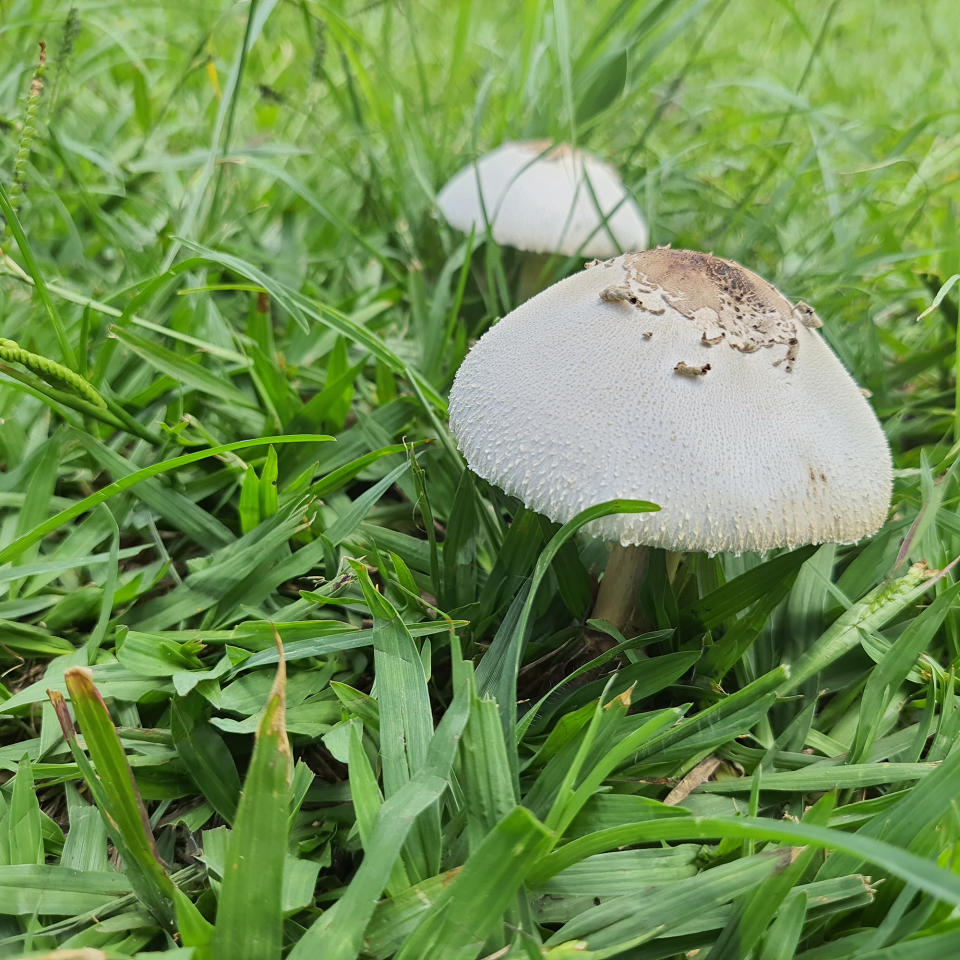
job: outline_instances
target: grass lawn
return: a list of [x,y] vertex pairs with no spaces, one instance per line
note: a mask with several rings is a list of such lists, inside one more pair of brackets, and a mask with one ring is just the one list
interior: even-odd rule
[[[793,0],[210,0],[149,2],[0,0],[0,958],[239,960],[689,958],[704,960],[923,960],[960,953],[960,750],[958,557],[960,180],[960,26],[955,1]],[[639,597],[650,632],[588,662],[583,635],[608,548],[534,513],[467,470],[447,427],[446,394],[469,345],[518,302],[522,255],[444,224],[435,195],[457,169],[507,139],[574,141],[614,163],[645,215],[653,243],[704,250],[739,261],[818,310],[824,336],[869,396],[892,447],[896,480],[888,523],[870,540],[753,554],[687,554],[674,577],[655,553]],[[553,257],[545,269],[550,282],[582,268],[583,258]]]

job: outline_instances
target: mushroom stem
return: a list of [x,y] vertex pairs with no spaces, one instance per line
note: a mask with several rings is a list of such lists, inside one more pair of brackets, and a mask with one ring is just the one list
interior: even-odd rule
[[600,588],[591,618],[607,620],[625,635],[628,635],[635,618],[638,589],[646,577],[649,561],[650,549],[643,546],[625,546],[618,544],[612,548],[606,569],[600,583]]
[[528,253],[523,253],[518,289],[518,303],[524,303],[543,289],[543,278],[545,274],[545,269],[552,255],[548,253]]
[[679,565],[683,557],[683,552],[677,551],[667,550],[665,556],[665,563],[668,582],[672,584],[674,583]]

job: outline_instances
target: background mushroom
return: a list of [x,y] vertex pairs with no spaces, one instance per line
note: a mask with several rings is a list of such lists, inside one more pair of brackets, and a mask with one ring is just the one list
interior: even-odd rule
[[640,210],[611,166],[584,151],[545,139],[522,142],[508,142],[464,167],[439,191],[438,206],[450,224],[463,231],[485,231],[488,225],[496,242],[526,251],[520,282],[520,299],[525,299],[539,289],[539,280],[549,256],[558,253],[569,256],[612,257],[623,251],[646,247],[648,231]]
[[590,523],[587,532],[616,544],[603,579],[594,615],[625,627],[646,560],[645,546],[709,552],[761,550],[823,542],[853,542],[877,530],[885,522],[892,486],[891,456],[882,429],[860,390],[815,328],[821,323],[810,306],[790,303],[773,285],[735,263],[704,253],[658,248],[595,264],[547,289],[505,317],[477,342],[458,372],[450,394],[450,426],[472,470],[554,521],[564,522],[591,504],[615,498],[645,498],[662,506],[658,513],[613,516]]

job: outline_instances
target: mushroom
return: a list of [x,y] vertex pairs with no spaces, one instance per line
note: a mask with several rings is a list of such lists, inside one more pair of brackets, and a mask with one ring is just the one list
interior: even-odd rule
[[892,486],[891,456],[883,431],[861,391],[817,331],[821,321],[807,304],[793,305],[771,284],[736,263],[707,254],[661,247],[595,264],[545,290],[509,314],[482,336],[460,366],[450,393],[450,426],[470,469],[555,522],[565,522],[590,505],[615,498],[641,498],[660,504],[660,512],[609,516],[587,524],[584,531],[614,544],[593,614],[627,629],[650,546],[674,551],[741,552],[824,542],[853,542],[876,531],[885,522]]
[[461,169],[441,190],[437,200],[441,211],[449,223],[462,231],[485,230],[488,223],[494,240],[528,252],[521,274],[520,293],[522,300],[539,290],[538,280],[551,253],[603,258],[647,246],[647,229],[638,207],[611,166],[589,154],[566,144],[554,144],[550,139],[506,143]]

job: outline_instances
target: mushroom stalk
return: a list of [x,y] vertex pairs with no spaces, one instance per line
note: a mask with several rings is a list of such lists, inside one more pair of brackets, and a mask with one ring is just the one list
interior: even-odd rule
[[667,550],[665,556],[665,563],[668,582],[674,584],[679,565],[683,558],[683,553],[679,551]]
[[600,583],[600,588],[592,615],[593,619],[602,619],[612,623],[623,635],[628,635],[635,618],[638,590],[646,576],[650,554],[649,548],[642,546],[625,546],[618,544],[612,548],[606,569]]
[[525,253],[522,258],[522,265],[518,288],[518,302],[522,303],[530,299],[543,289],[543,279],[546,267],[552,255],[548,253]]

